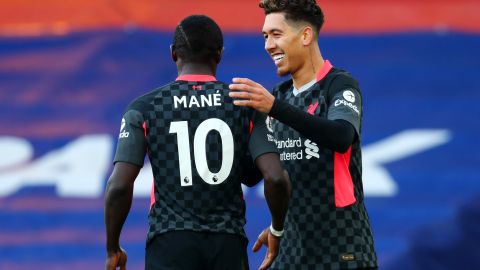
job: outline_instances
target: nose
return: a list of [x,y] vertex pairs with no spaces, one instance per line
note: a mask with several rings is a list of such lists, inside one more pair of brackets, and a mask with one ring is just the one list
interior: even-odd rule
[[266,51],[270,51],[276,47],[276,45],[273,38],[269,36],[265,39],[265,49]]

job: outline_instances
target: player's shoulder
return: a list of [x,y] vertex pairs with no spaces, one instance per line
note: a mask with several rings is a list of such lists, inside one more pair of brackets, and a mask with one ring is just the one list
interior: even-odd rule
[[294,80],[290,79],[281,82],[274,86],[272,92],[276,94],[281,93],[281,94],[285,94],[287,92],[292,88],[293,84],[293,81]]
[[323,89],[327,89],[326,95],[331,98],[340,92],[347,90],[356,92],[361,95],[360,87],[356,79],[347,71],[343,69],[337,68],[332,68],[329,72],[319,83]]
[[215,81],[208,82],[218,86],[224,87],[228,89],[229,89],[229,84],[228,84],[223,81],[218,80],[216,81]]
[[205,88],[205,90],[220,90],[226,94],[230,91],[229,86],[230,85],[222,81],[216,80],[218,81],[201,82],[199,83],[204,84]]
[[354,88],[358,90],[359,90],[359,85],[357,80],[353,77],[351,73],[350,73],[344,69],[338,68],[332,68],[322,81],[326,84],[327,88],[333,90],[339,90],[342,88]]
[[[229,89],[229,84],[222,81],[216,80],[218,81],[214,81],[206,83],[207,85],[207,90],[215,90],[217,94],[218,93],[222,93],[223,95],[224,102],[227,104],[233,104],[234,100],[234,99],[229,96],[229,92],[231,92],[230,87]],[[247,115],[251,118],[253,114],[256,111],[252,108],[243,106],[234,106],[234,105],[229,108],[233,108],[235,110],[239,110],[243,112],[243,115]]]
[[170,83],[157,87],[144,94],[137,97],[130,102],[127,107],[126,110],[127,111],[131,110],[135,110],[143,113],[148,110],[152,108],[153,104],[153,100],[158,96],[164,91],[168,91],[174,82],[170,82]]
[[338,68],[332,68],[329,73],[325,76],[325,82],[331,87],[346,85],[349,85],[354,88],[358,88],[358,82],[352,75],[352,74],[344,69]]

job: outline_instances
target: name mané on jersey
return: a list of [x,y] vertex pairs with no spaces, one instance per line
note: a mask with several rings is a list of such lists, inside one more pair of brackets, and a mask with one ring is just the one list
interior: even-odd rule
[[[190,96],[186,95],[178,96],[173,96],[173,103],[175,109],[182,108],[209,107],[214,106],[218,107],[223,105],[222,102],[222,94],[219,93],[219,89],[213,94],[209,94],[194,96],[195,95]],[[128,138],[129,136],[129,132],[125,130],[126,124],[125,118],[122,118],[121,126],[120,130],[119,139]]]

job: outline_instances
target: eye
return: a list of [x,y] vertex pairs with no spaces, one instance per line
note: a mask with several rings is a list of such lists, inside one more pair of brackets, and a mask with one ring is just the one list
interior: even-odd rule
[[275,32],[271,35],[273,35],[273,37],[277,38],[282,36],[281,32]]

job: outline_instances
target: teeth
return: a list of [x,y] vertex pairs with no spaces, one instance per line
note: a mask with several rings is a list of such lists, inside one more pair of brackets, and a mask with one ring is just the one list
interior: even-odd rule
[[273,56],[273,60],[276,62],[281,60],[283,59],[285,55],[283,54],[278,54]]

